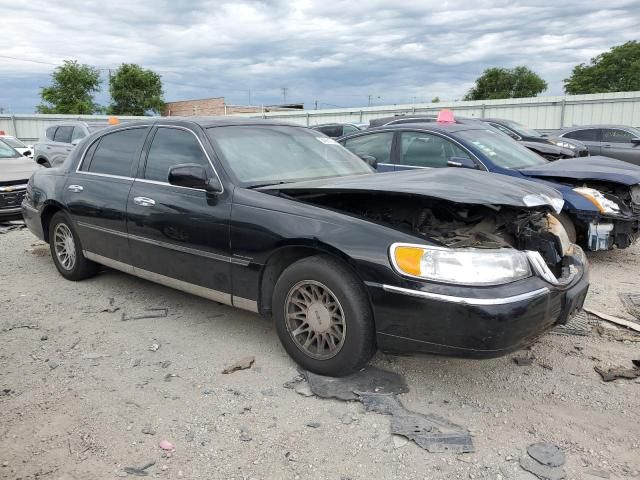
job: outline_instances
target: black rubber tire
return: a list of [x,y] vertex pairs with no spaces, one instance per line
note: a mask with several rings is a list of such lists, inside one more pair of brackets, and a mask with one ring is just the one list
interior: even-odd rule
[[[94,276],[99,271],[100,265],[85,258],[79,238],[67,213],[60,210],[52,216],[49,226],[49,244],[52,258],[55,265],[60,274],[68,280],[75,281],[79,281]],[[60,263],[57,257],[55,250],[53,237],[56,227],[59,223],[64,223],[69,229],[73,235],[76,253],[76,260],[74,266],[71,270],[66,270]]]
[[[369,301],[362,281],[343,263],[327,255],[320,255],[302,259],[287,267],[276,282],[272,301],[273,315],[278,335],[286,351],[302,368],[321,375],[339,377],[347,375],[359,370],[369,361],[376,351],[374,319]],[[285,319],[285,304],[290,289],[299,282],[305,280],[314,280],[327,286],[334,294],[342,306],[347,327],[343,346],[335,356],[326,360],[313,359],[298,348],[287,330]]]
[[576,243],[577,238],[577,234],[575,225],[573,221],[568,214],[563,211],[563,212],[554,215],[560,222],[565,229],[567,233],[569,239],[572,243]]

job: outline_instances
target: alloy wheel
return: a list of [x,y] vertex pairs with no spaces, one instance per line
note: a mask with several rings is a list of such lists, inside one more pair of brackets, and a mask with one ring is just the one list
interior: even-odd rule
[[65,270],[69,271],[74,268],[76,261],[76,248],[73,235],[69,227],[63,223],[56,224],[54,231],[54,250],[59,263]]

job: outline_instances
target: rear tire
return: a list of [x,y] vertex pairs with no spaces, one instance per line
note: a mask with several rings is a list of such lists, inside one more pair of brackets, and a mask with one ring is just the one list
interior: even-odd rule
[[273,295],[273,314],[279,338],[289,355],[303,368],[318,374],[330,376],[345,376],[362,368],[375,353],[375,330],[372,311],[363,283],[347,266],[331,257],[322,255],[306,258],[296,262],[288,267],[277,280]]
[[85,258],[80,241],[71,221],[69,217],[65,212],[59,211],[52,216],[49,226],[49,242],[51,253],[55,266],[63,277],[69,280],[76,281],[82,280],[95,275],[99,269],[99,265]]

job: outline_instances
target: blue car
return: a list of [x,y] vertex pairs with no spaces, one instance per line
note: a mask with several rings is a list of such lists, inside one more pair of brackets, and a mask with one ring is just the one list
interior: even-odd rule
[[562,211],[557,217],[565,228],[570,240],[589,250],[603,250],[629,247],[640,236],[640,167],[616,160],[598,156],[564,159],[551,162],[522,146],[497,130],[478,123],[457,123],[452,119],[430,123],[405,123],[375,128],[340,138],[337,141],[372,165],[380,172],[397,171],[419,168],[471,168],[534,181],[553,187],[562,193],[564,200]]

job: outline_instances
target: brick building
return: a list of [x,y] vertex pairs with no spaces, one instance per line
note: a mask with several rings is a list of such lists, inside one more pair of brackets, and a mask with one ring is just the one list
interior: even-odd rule
[[166,103],[165,110],[162,116],[211,116],[230,115],[238,113],[259,113],[273,111],[284,111],[294,109],[304,109],[302,104],[264,106],[251,106],[233,105],[225,104],[225,97],[215,97],[213,98],[199,99],[170,102]]

